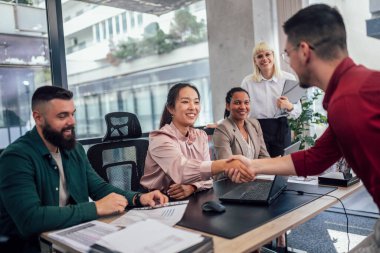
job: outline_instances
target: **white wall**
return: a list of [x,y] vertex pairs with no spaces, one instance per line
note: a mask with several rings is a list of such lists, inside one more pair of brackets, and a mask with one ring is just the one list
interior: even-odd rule
[[343,17],[346,26],[347,34],[347,41],[349,54],[357,64],[362,64],[371,69],[380,70],[380,62],[378,59],[380,55],[380,40],[366,36],[366,20],[371,18],[371,15],[369,7],[369,0],[363,0],[359,1],[353,0],[327,0],[323,1],[309,1],[310,3],[324,3],[332,6],[336,6]]

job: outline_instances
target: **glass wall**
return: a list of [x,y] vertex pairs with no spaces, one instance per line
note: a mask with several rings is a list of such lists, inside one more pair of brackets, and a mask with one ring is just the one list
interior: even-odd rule
[[197,125],[203,125],[212,121],[211,98],[209,78],[208,50],[206,26],[206,13],[204,1],[199,1],[175,11],[158,16],[124,9],[69,0],[62,2],[68,81],[68,88],[74,92],[77,110],[77,134],[79,138],[100,137],[106,133],[104,115],[110,112],[119,111],[125,111],[137,114],[143,132],[151,131],[158,128],[161,115],[168,91],[171,85],[178,82],[190,82],[197,86],[201,94],[202,104],[202,110]]
[[49,51],[49,45],[47,33],[45,1],[0,1],[0,12],[2,16],[2,20],[0,23],[0,149],[5,147],[35,125],[31,115],[30,103],[32,94],[37,87],[44,85],[51,85],[51,81]]

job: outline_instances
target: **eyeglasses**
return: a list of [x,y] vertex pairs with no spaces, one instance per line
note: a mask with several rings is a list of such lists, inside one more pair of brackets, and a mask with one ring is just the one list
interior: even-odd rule
[[281,52],[281,56],[284,61],[289,64],[290,61],[289,56],[290,52],[297,50],[298,50],[298,49],[300,45],[300,43],[298,44],[294,47],[288,50],[286,48],[282,54]]
[[[282,54],[281,52],[281,56],[284,61],[289,64],[290,61],[289,56],[290,52],[294,51],[298,49],[300,45],[300,43],[299,42],[296,46],[288,50],[286,48]],[[315,50],[315,47],[320,45],[321,44],[328,42],[331,39],[325,39],[318,42],[313,45],[307,42],[305,42],[309,47],[311,50]]]

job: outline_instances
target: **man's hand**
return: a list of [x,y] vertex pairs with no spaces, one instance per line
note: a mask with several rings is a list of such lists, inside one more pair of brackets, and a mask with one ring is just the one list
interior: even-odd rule
[[189,196],[193,193],[194,193],[196,189],[195,186],[191,185],[181,184],[171,184],[167,192],[168,196],[174,199],[183,199]]
[[99,216],[109,215],[112,214],[119,213],[123,212],[126,207],[128,203],[127,199],[122,195],[121,195],[114,193],[110,193],[110,194],[95,202],[98,217]]
[[[226,169],[232,169],[237,170],[239,174],[239,178],[240,178],[246,182],[254,179],[254,176],[245,162],[239,159],[228,159],[226,163]],[[243,158],[248,159],[246,158],[242,156]]]
[[237,170],[236,168],[232,167],[226,170],[225,173],[233,182],[237,183],[241,183],[251,181],[255,179],[256,175],[256,173],[253,167],[252,162],[253,160],[247,158],[247,157],[240,155],[234,155],[228,159],[228,162],[234,162],[238,161],[245,165],[245,168],[244,173],[249,173],[249,177],[246,177],[242,172],[242,170]]
[[240,174],[239,170],[231,168],[232,169],[226,169],[225,171],[225,175],[230,178],[231,181],[235,183],[243,183],[248,182],[253,180],[248,180],[241,176],[241,172]]
[[286,109],[288,111],[292,111],[294,106],[288,99],[286,96],[280,96],[277,100],[277,107],[281,109]]
[[149,206],[153,207],[157,204],[164,204],[168,202],[168,197],[160,192],[159,190],[155,190],[141,195],[140,200],[141,205],[145,206]]

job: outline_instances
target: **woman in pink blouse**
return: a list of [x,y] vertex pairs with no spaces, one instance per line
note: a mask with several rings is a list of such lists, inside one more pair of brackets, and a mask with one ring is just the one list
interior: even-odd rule
[[153,190],[157,189],[167,193],[171,198],[178,199],[183,199],[195,192],[211,188],[212,184],[211,176],[220,173],[229,168],[236,168],[240,170],[247,181],[253,179],[243,164],[237,161],[229,161],[225,160],[210,161],[207,135],[203,130],[192,128],[198,116],[200,109],[200,96],[196,87],[190,84],[184,83],[178,83],[172,87],[169,91],[160,124],[160,130],[154,131],[149,135],[149,147],[145,163],[144,174],[141,179],[141,184],[149,190]]

